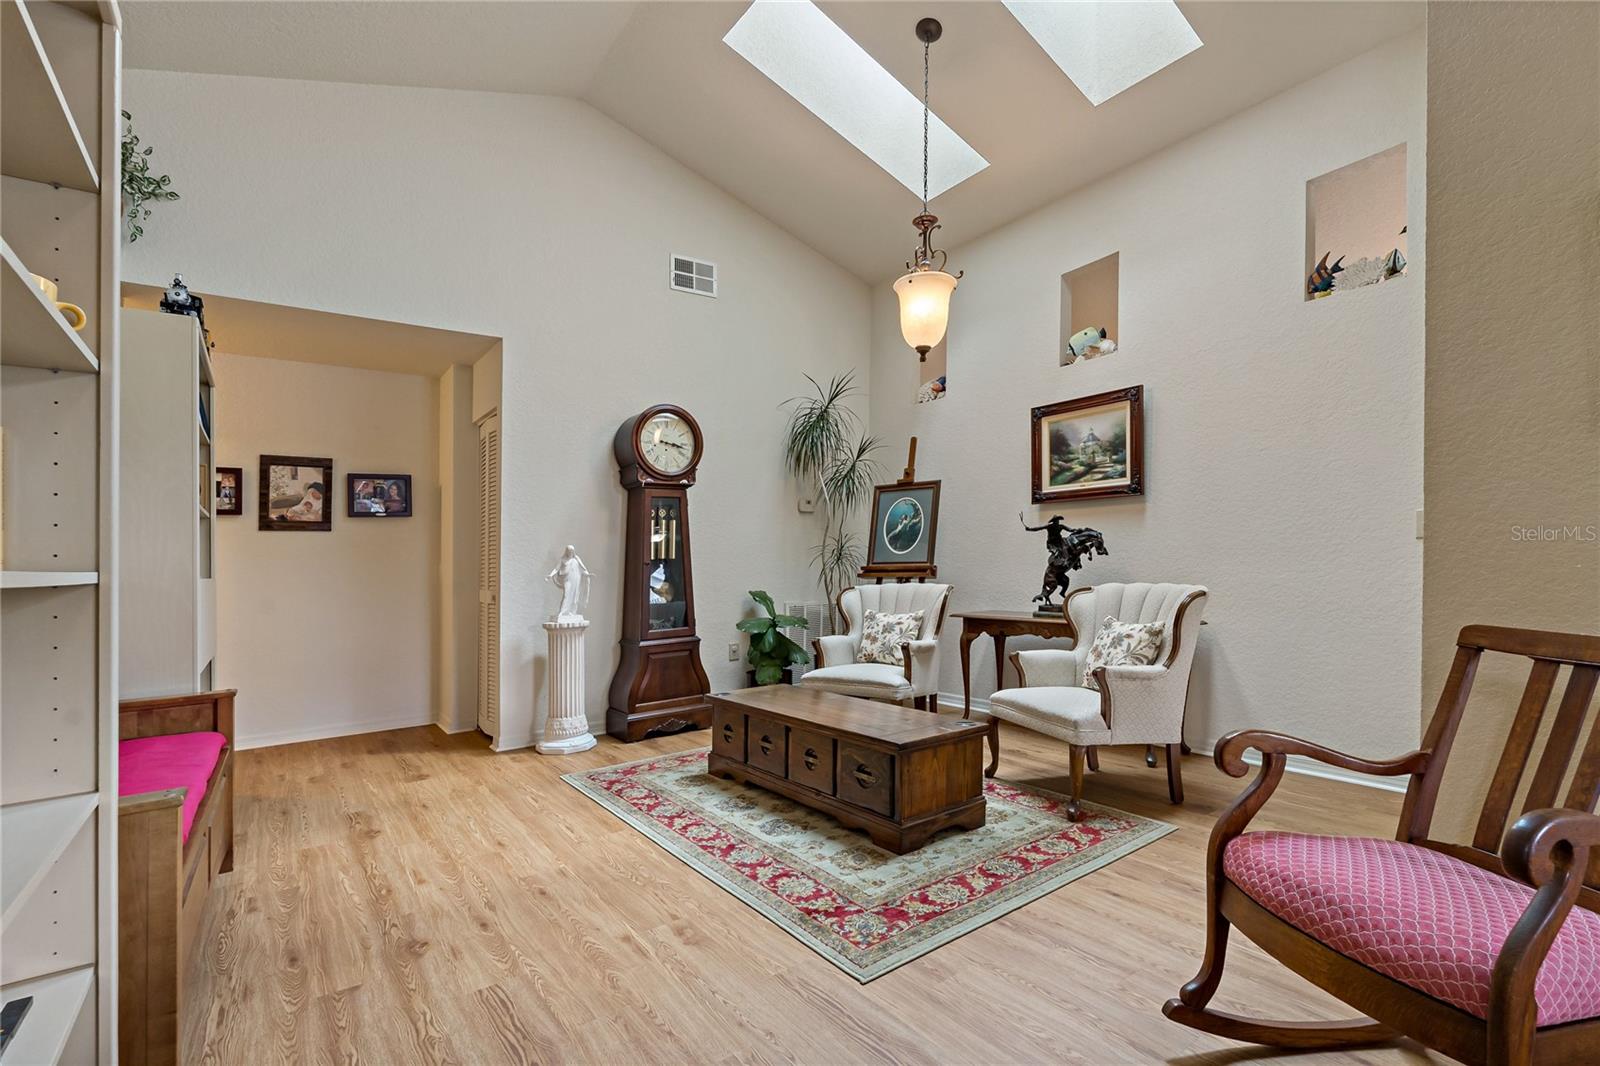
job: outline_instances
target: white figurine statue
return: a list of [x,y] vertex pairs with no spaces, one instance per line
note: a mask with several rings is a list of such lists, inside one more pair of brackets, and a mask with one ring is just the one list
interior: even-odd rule
[[586,567],[572,545],[567,545],[560,560],[548,576],[548,580],[561,589],[561,601],[554,620],[561,622],[585,621],[580,612],[587,602],[587,580],[594,576]]

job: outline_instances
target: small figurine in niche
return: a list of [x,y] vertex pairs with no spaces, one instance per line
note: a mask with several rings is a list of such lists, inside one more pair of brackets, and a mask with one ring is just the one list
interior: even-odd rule
[[943,397],[946,392],[946,377],[942,375],[932,380],[924,383],[919,390],[917,397],[917,403],[926,403]]
[[[1407,264],[1406,258],[1396,247],[1389,253],[1384,262],[1384,279],[1392,278],[1404,272]],[[1403,235],[1407,234],[1408,226],[1403,226],[1398,234]]]
[[1330,266],[1328,262],[1329,253],[1325,253],[1309,277],[1307,283],[1307,294],[1314,298],[1324,296],[1334,289],[1334,276],[1344,270],[1343,263],[1343,255]]
[[1117,349],[1116,341],[1109,338],[1105,328],[1088,327],[1072,335],[1068,341],[1063,365],[1070,365],[1080,358],[1089,359],[1112,353]]
[[1060,613],[1060,606],[1054,603],[1051,598],[1057,590],[1065,598],[1070,584],[1070,572],[1081,569],[1083,559],[1096,555],[1105,556],[1109,554],[1099,531],[1087,527],[1077,528],[1066,526],[1061,515],[1053,515],[1046,524],[1030,528],[1019,511],[1019,520],[1027,532],[1047,532],[1048,561],[1044,572],[1041,591],[1031,602],[1042,604],[1035,614],[1048,617]]

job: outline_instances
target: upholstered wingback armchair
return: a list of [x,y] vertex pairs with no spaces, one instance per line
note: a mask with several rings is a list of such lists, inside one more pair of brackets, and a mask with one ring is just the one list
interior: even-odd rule
[[[1126,583],[1080,588],[1069,593],[1064,608],[1075,634],[1073,648],[1021,651],[1011,657],[1021,680],[1021,687],[994,692],[989,701],[993,716],[1068,742],[1072,790],[1068,816],[1078,820],[1084,765],[1098,769],[1097,747],[1118,744],[1136,744],[1166,748],[1170,799],[1182,803],[1181,752],[1186,695],[1207,593],[1201,585]],[[1122,623],[1164,622],[1162,643],[1151,664],[1098,666],[1091,673],[1097,687],[1084,686],[1085,663],[1107,617]],[[994,752],[987,774],[993,777],[998,765],[998,733],[990,733]],[[1153,753],[1146,760],[1155,766]]]
[[[848,630],[844,634],[822,637],[814,642],[816,668],[803,675],[800,685],[852,696],[906,703],[936,712],[940,661],[939,638],[952,586],[944,584],[906,583],[855,586],[842,592],[837,603]],[[900,663],[858,662],[867,610],[890,614],[923,613],[921,628],[914,639],[902,643]]]

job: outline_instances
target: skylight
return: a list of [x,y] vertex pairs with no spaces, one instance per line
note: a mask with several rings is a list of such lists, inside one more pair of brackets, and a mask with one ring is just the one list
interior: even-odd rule
[[1146,0],[1139,2],[1028,0],[1004,0],[1005,6],[1095,107],[1199,48],[1203,44],[1173,0]]
[[[756,0],[722,40],[736,52],[916,195],[922,196],[922,102],[812,3],[781,0]],[[929,120],[929,198],[935,197],[987,167],[989,163],[934,113]],[[918,47],[907,25],[907,48]]]

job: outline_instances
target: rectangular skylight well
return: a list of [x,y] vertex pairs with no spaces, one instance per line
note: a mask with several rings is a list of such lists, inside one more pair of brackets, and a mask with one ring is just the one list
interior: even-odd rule
[[1137,3],[1100,0],[1003,0],[1008,10],[1095,107],[1199,48],[1203,44],[1173,0],[1143,0]]
[[[752,65],[920,198],[922,191],[922,100],[897,80],[810,1],[755,0],[722,40]],[[935,197],[987,167],[989,163],[934,113],[929,122],[929,197]],[[908,27],[907,48],[918,46]]]

